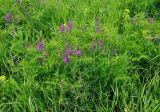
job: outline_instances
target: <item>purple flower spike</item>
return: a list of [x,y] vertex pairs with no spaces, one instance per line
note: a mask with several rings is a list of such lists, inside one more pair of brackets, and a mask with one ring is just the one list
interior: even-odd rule
[[59,30],[60,32],[64,32],[65,31],[65,27],[62,23],[62,25],[60,25]]
[[45,45],[41,42],[38,42],[36,45],[36,49],[39,53],[42,49],[43,51],[44,46]]
[[69,63],[70,50],[69,44],[67,42],[66,44],[66,48],[65,52],[64,63],[67,64]]
[[70,48],[68,43],[67,42],[66,47],[65,55],[68,57],[70,56]]
[[82,51],[80,50],[78,51],[77,52],[78,57],[79,56],[82,55]]
[[10,13],[7,13],[4,17],[4,21],[7,22],[9,22],[10,23],[12,19],[12,17]]
[[68,30],[72,30],[72,22],[68,22],[67,25]]
[[94,47],[94,41],[92,40],[90,47],[91,50],[94,49],[95,45]]
[[68,64],[69,62],[69,57],[67,56],[65,56],[64,61],[65,64]]
[[98,48],[100,49],[102,46],[102,40],[100,39],[98,39]]
[[12,17],[10,13],[7,14],[8,22],[11,22]]
[[73,52],[74,56],[79,56],[83,53],[79,50],[78,51],[76,47],[75,46]]

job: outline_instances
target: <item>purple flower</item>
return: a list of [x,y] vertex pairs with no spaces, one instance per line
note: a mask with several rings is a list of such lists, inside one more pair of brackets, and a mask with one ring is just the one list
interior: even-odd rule
[[83,53],[79,50],[78,51],[76,47],[75,46],[73,52],[74,56],[79,56]]
[[102,46],[102,40],[100,39],[98,39],[98,48],[100,49]]
[[67,25],[68,30],[72,30],[72,22],[68,22]]
[[67,56],[65,56],[64,61],[65,64],[68,64],[69,62],[69,57]]
[[39,53],[44,47],[44,44],[42,42],[38,42],[36,45],[36,49]]
[[60,25],[59,30],[60,32],[64,32],[65,31],[65,27],[62,23],[62,25]]
[[66,43],[66,48],[65,52],[64,63],[67,64],[69,63],[69,59],[70,53],[70,51],[71,53],[70,48],[68,43]]
[[156,35],[153,40],[155,45],[156,44],[158,43],[158,39]]
[[90,47],[91,50],[94,49],[95,45],[94,47],[94,40],[92,40]]
[[68,43],[67,42],[66,47],[65,55],[68,57],[70,56],[70,48]]
[[4,17],[4,21],[7,22],[9,22],[10,24],[12,17],[10,13],[7,13]]
[[10,13],[8,13],[7,18],[8,18],[8,22],[11,22],[12,17]]

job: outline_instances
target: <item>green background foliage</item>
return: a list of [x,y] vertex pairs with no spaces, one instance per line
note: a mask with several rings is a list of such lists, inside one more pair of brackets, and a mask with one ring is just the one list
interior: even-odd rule
[[[45,112],[78,111],[113,112],[160,112],[160,106],[160,41],[160,2],[157,0],[22,0],[18,4],[16,0],[0,0],[0,76],[5,76],[6,80],[4,81],[0,80],[0,112]],[[65,52],[65,48],[66,42],[68,42],[72,52],[75,45],[82,50],[82,55],[78,57],[71,55],[70,60],[68,64],[64,64],[63,60],[63,56]],[[69,21],[73,21],[73,31],[61,33],[59,29],[60,24],[65,24]],[[41,52],[37,52],[35,47],[38,41],[42,41],[45,47]],[[99,33],[95,32],[95,16],[98,17],[101,32]],[[5,22],[4,17],[7,13],[11,14],[12,18],[11,22]],[[95,49],[90,53],[90,44],[93,39],[95,43]],[[100,38],[103,44],[100,50],[98,48],[98,39]],[[49,53],[48,57],[45,57],[46,50]],[[44,58],[44,65],[42,61],[43,56]],[[157,41],[154,41],[155,37],[157,37]],[[30,47],[25,48],[25,44]],[[107,48],[107,53],[103,51]],[[106,35],[108,35],[108,39],[106,39]]]

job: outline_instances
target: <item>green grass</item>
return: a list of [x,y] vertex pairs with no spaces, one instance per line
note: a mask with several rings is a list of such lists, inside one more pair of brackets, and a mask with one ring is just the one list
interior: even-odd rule
[[[160,29],[160,2],[157,0],[21,0],[20,4],[15,1],[17,0],[0,0],[0,112],[59,112],[63,111],[70,112],[125,112],[160,112]],[[59,26],[70,21],[73,22],[71,31],[59,32]],[[70,47],[71,53],[68,64],[64,63],[63,59],[65,55],[66,43],[68,43]],[[39,52],[36,51],[36,45],[39,40],[44,43],[44,49]],[[75,46],[82,51],[82,55],[78,56],[73,56],[73,51]],[[100,32],[95,32],[95,17],[98,17]],[[11,22],[4,21],[4,17],[10,13],[11,15]],[[96,47],[91,52],[90,45],[93,40]],[[98,39],[102,39],[102,47],[98,48]],[[48,56],[46,56],[46,51],[48,51]],[[107,34],[109,38],[105,38]]]

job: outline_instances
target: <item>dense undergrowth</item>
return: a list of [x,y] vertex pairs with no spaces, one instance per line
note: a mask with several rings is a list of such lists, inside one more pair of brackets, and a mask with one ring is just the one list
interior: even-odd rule
[[115,112],[160,112],[160,106],[160,39],[160,4],[159,0],[0,0],[0,112],[15,112],[35,112],[78,111]]

